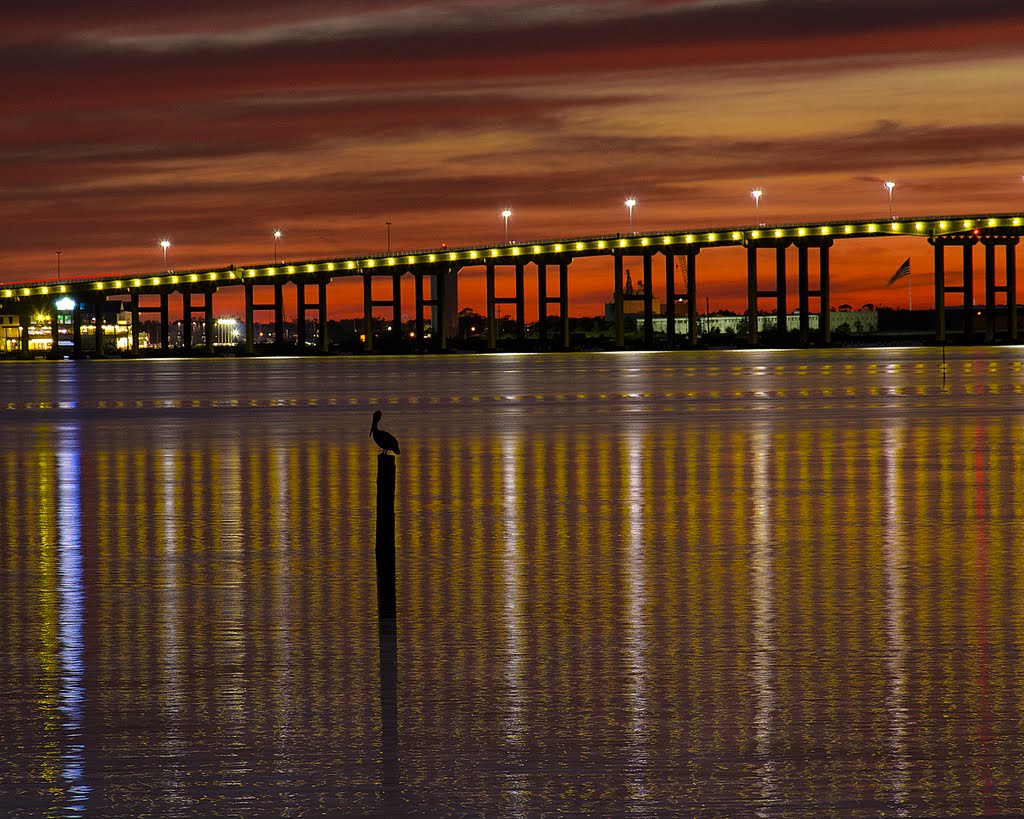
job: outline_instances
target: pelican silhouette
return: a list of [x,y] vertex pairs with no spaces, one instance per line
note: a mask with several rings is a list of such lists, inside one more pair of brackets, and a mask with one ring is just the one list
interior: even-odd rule
[[390,433],[378,427],[378,424],[382,416],[382,412],[378,410],[373,413],[373,418],[369,436],[373,438],[374,443],[382,449],[382,455],[392,450],[396,455],[400,453],[399,445],[396,438]]

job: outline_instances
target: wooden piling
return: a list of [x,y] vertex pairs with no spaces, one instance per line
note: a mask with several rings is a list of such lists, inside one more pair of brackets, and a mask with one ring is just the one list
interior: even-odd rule
[[376,560],[378,602],[378,616],[382,626],[385,620],[395,621],[396,615],[396,567],[395,544],[395,506],[396,464],[395,457],[389,453],[380,453],[378,457],[377,485],[376,532],[375,556]]

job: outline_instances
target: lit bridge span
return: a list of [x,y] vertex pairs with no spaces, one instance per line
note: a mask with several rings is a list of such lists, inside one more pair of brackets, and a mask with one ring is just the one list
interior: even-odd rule
[[[716,247],[746,247],[748,341],[758,344],[758,309],[763,300],[773,304],[778,327],[786,327],[787,281],[787,248],[796,247],[800,343],[808,344],[812,306],[817,308],[821,341],[831,341],[829,251],[838,241],[887,237],[920,237],[934,247],[935,340],[945,342],[947,296],[953,294],[953,306],[963,306],[963,332],[974,334],[974,250],[983,247],[985,339],[996,340],[996,311],[1017,305],[1015,253],[1024,228],[1024,215],[1001,213],[867,221],[817,222],[609,235],[313,260],[273,265],[240,266],[131,276],[117,275],[0,285],[0,313],[19,315],[21,351],[28,355],[31,318],[41,310],[49,312],[57,299],[66,299],[72,316],[75,354],[82,355],[81,330],[83,319],[95,321],[95,356],[103,356],[103,306],[112,296],[131,299],[131,350],[138,354],[140,313],[160,314],[160,347],[168,349],[169,301],[177,293],[182,300],[183,348],[191,352],[193,316],[203,316],[206,352],[213,352],[214,293],[225,287],[242,287],[245,295],[245,353],[255,353],[255,310],[273,310],[275,318],[275,339],[282,339],[285,284],[294,285],[299,347],[305,348],[308,312],[317,312],[320,350],[327,352],[327,284],[339,277],[362,277],[364,328],[371,328],[374,307],[391,308],[396,335],[401,333],[401,277],[409,273],[415,280],[415,342],[422,344],[427,326],[426,309],[445,316],[462,269],[484,267],[486,275],[488,348],[497,347],[496,306],[514,304],[518,335],[524,337],[526,267],[535,266],[541,344],[545,346],[549,305],[557,305],[560,335],[554,346],[569,349],[569,265],[575,258],[605,256],[613,261],[616,347],[624,347],[625,302],[643,301],[644,343],[653,344],[654,257],[662,256],[668,343],[675,343],[677,307],[688,317],[688,342],[697,342],[697,256]],[[623,280],[624,260],[633,257],[642,260],[643,286],[639,294],[627,292]],[[949,247],[962,249],[962,274],[949,284],[944,260]],[[765,287],[758,274],[758,250],[774,250],[774,273]],[[512,267],[512,296],[497,296],[498,271]],[[1018,341],[1017,309],[1007,309],[1006,338]],[[258,304],[254,295],[258,286],[273,286],[273,301]],[[435,328],[431,342],[434,349],[445,350],[449,339]],[[676,281],[675,259],[686,258],[684,281]],[[997,284],[997,254],[1005,254],[1002,282]],[[52,312],[53,347],[57,347],[57,311]],[[365,332],[365,349],[373,351],[374,333]],[[557,270],[557,295],[550,295],[549,282]],[[308,287],[317,287],[316,300],[308,300]],[[389,290],[386,298],[375,297],[374,290]]]

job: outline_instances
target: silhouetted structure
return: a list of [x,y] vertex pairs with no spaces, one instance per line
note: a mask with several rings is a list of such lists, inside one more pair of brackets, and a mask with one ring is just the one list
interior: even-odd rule
[[395,436],[388,432],[379,428],[378,424],[382,416],[382,412],[378,410],[374,412],[371,426],[370,435],[374,441],[382,450],[382,454],[386,453],[390,451],[396,454],[400,454],[399,446]]

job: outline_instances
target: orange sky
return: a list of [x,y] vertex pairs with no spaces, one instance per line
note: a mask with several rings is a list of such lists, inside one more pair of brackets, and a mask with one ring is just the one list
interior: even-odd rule
[[[177,269],[270,261],[276,227],[283,259],[317,258],[385,250],[387,220],[394,250],[500,241],[504,236],[501,207],[511,206],[510,236],[518,241],[628,230],[625,196],[635,195],[634,226],[639,230],[739,225],[755,220],[750,188],[762,187],[761,222],[882,218],[889,212],[884,180],[894,178],[897,216],[1024,211],[1024,110],[1022,99],[1024,9],[1018,0],[961,0],[830,2],[822,0],[579,0],[575,2],[349,2],[333,13],[325,4],[188,0],[155,10],[122,0],[60,1],[5,14],[0,65],[4,125],[0,132],[0,194],[6,207],[0,230],[0,281],[53,278],[59,249],[64,275],[156,272],[163,266],[158,239],[170,237],[169,264]],[[885,280],[908,255],[915,274],[915,306],[930,306],[931,249],[923,242],[895,240],[839,245],[832,253],[833,303],[906,305],[906,288],[884,289]],[[699,296],[714,308],[744,309],[745,265],[741,250],[714,250],[699,256]],[[612,289],[610,265],[580,260],[571,267],[572,314],[596,315]],[[484,310],[480,273],[466,271],[460,305]],[[332,315],[358,315],[362,300],[338,285]]]

